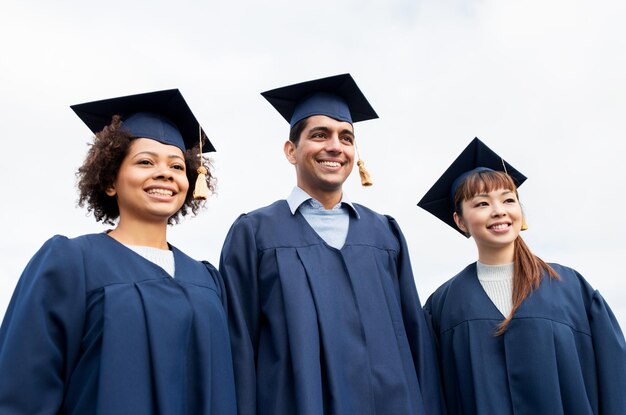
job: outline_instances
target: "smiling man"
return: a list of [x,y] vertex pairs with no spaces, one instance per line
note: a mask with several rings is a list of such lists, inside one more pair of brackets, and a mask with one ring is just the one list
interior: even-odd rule
[[239,414],[439,414],[441,410],[438,376],[433,349],[416,290],[405,240],[395,220],[349,201],[341,187],[353,169],[355,150],[354,122],[378,117],[350,75],[345,74],[275,89],[262,94],[290,124],[291,130],[284,149],[287,160],[295,166],[297,185],[286,199],[239,217],[233,225],[223,247],[220,266],[228,294],[230,331],[236,377]]

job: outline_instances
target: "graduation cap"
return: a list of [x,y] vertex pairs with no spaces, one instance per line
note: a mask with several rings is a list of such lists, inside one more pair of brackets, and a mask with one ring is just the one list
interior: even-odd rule
[[95,133],[99,132],[106,126],[110,124],[114,115],[121,116],[124,128],[135,137],[150,138],[165,144],[173,145],[179,148],[184,152],[194,146],[202,136],[202,152],[211,152],[215,150],[178,89],[171,89],[159,91],[119,97],[73,105],[71,107],[81,120]]
[[[73,105],[70,107],[77,115],[95,134],[111,123],[113,116],[117,115],[121,117],[123,129],[137,138],[149,138],[164,144],[176,146],[184,152],[193,147],[196,143],[200,142],[200,153],[216,151],[214,147],[209,140],[178,89],[165,90],[119,97]],[[194,190],[194,197],[198,199],[206,199],[208,195],[208,188],[206,184],[206,177],[207,171],[202,162],[202,155],[198,171],[199,175]]]
[[423,197],[417,205],[429,212],[465,236],[463,232],[456,226],[453,216],[455,210],[454,201],[454,196],[458,187],[462,184],[463,180],[473,173],[481,171],[501,171],[507,173],[513,180],[518,188],[527,178],[488,147],[478,138],[474,138]]
[[[378,118],[378,116],[363,94],[350,74],[342,74],[291,85],[263,92],[261,94],[285,119],[292,129],[299,121],[314,115],[323,115],[352,124],[361,121]],[[363,161],[359,158],[358,164],[363,186],[368,186],[372,184],[370,177],[365,169]]]
[[291,85],[263,92],[261,95],[268,100],[273,107],[289,122],[292,128],[299,120],[315,115],[325,115],[338,120],[351,123],[378,118],[378,116],[365,97],[350,74],[342,74]]

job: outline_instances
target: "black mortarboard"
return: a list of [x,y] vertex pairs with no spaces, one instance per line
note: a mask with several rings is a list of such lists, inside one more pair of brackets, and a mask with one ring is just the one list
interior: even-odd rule
[[299,121],[312,115],[325,115],[338,120],[351,123],[377,118],[378,116],[356,84],[350,74],[343,74],[295,84],[263,92],[261,95],[266,98],[275,109],[289,122],[292,128]]
[[518,187],[526,180],[525,176],[504,160],[476,137],[469,144],[423,197],[417,205],[429,212],[462,234],[465,235],[456,225],[453,218],[455,208],[453,198],[458,187],[467,176],[476,171],[487,170],[503,171],[513,178],[513,180]]
[[71,107],[81,120],[95,133],[100,131],[111,122],[113,115],[121,116],[124,128],[135,137],[150,138],[165,144],[173,145],[180,148],[183,152],[197,144],[201,133],[203,139],[202,152],[210,152],[215,150],[178,89],[166,90],[120,97],[73,105]]

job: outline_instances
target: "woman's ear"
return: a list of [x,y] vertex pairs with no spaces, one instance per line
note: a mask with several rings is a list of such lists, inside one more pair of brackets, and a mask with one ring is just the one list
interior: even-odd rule
[[469,235],[468,231],[466,227],[462,218],[455,212],[454,211],[453,218],[458,228],[462,231],[467,235]]
[[105,190],[107,191],[105,191],[108,196],[113,197],[116,195],[116,191],[114,185],[112,185]]
[[288,140],[287,140],[284,145],[284,152],[286,157],[291,164],[294,165],[296,164],[296,159],[295,154],[296,146],[292,141]]

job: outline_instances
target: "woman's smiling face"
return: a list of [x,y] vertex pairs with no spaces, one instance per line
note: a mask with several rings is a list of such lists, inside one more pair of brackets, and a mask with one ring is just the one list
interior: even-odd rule
[[504,249],[511,249],[521,229],[523,216],[522,210],[515,191],[507,189],[497,189],[490,192],[477,194],[470,198],[463,201],[461,206],[462,217],[455,213],[454,217],[458,227],[463,231],[470,234],[474,238],[479,250],[496,251]]
[[120,214],[120,220],[135,220],[151,222],[160,221],[165,222],[181,208],[185,200],[189,185],[185,170],[185,159],[181,150],[175,146],[163,144],[154,140],[145,138],[139,138],[132,141],[128,153],[123,161],[113,186],[106,191],[109,196],[116,196]]

